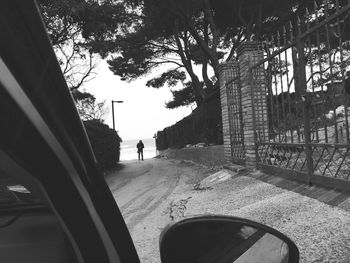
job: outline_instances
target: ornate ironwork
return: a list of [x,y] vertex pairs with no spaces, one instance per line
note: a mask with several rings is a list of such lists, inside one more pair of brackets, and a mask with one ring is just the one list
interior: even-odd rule
[[231,150],[232,157],[232,161],[236,163],[244,163],[245,161],[244,137],[243,126],[242,105],[241,98],[241,94],[240,81],[239,77],[235,77],[230,81],[226,83],[226,87],[228,102],[228,109],[230,130]]
[[312,11],[306,9],[304,13],[279,31],[264,42],[265,59],[249,68],[254,82],[254,69],[263,65],[265,69],[265,78],[267,89],[265,101],[266,107],[260,107],[254,112],[255,116],[261,116],[266,118],[268,127],[256,127],[256,147],[259,164],[291,170],[305,174],[312,181],[313,176],[319,176],[350,180],[350,132],[349,128],[350,114],[350,12],[350,2],[340,1],[323,1],[322,5],[316,5]]

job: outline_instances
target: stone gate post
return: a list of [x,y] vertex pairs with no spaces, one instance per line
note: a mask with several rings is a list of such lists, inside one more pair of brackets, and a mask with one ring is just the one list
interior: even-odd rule
[[226,83],[232,80],[238,76],[239,72],[238,67],[238,63],[235,61],[228,61],[221,64],[220,63],[219,70],[220,94],[222,114],[222,125],[224,148],[224,154],[226,162],[231,163],[232,161],[232,149],[230,132],[229,107],[227,88]]
[[260,42],[252,41],[248,41],[240,45],[237,51],[241,85],[242,107],[244,134],[244,144],[245,148],[246,166],[249,168],[255,168],[258,160],[258,156],[255,142],[257,138],[262,139],[263,136],[267,136],[267,129],[268,125],[266,99],[266,82],[264,69],[263,65],[256,67],[252,72],[249,68],[264,58],[264,53]]

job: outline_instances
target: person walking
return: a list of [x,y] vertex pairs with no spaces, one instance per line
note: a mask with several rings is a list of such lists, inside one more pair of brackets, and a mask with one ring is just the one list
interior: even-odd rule
[[144,160],[143,157],[143,151],[144,145],[141,139],[137,144],[136,147],[137,147],[138,159],[139,161],[141,156],[142,161]]

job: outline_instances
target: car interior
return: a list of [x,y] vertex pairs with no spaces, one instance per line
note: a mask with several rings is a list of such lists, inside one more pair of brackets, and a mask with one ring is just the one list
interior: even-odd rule
[[[2,112],[12,112],[6,117],[1,113],[1,120],[4,125],[1,130],[0,171],[0,179],[1,183],[0,196],[0,246],[1,262],[78,262],[71,242],[59,219],[52,210],[49,200],[42,189],[38,180],[31,173],[41,173],[37,169],[35,163],[40,162],[40,154],[28,153],[28,149],[36,150],[40,149],[40,142],[36,141],[38,135],[31,126],[29,121],[25,119],[17,107],[15,103],[11,103],[10,98],[3,93],[0,97]],[[29,158],[23,158],[26,154],[30,154]],[[24,134],[28,134],[29,131],[29,136],[25,138]]]
[[0,177],[1,184],[0,195],[0,246],[1,262],[121,262],[139,262],[132,240],[113,197],[104,179],[96,166],[96,162],[84,129],[65,81],[40,16],[36,2],[32,0],[28,1],[0,1],[0,30],[2,37],[0,44]]

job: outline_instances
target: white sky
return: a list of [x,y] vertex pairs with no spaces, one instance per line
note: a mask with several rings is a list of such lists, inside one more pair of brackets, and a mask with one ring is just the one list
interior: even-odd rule
[[111,100],[121,100],[125,103],[114,103],[115,117],[115,123],[116,129],[123,140],[136,139],[152,138],[157,131],[174,124],[191,113],[191,107],[183,107],[176,109],[165,109],[165,102],[171,100],[172,96],[169,88],[165,87],[158,89],[151,88],[145,85],[150,76],[130,83],[120,80],[120,76],[115,76],[108,68],[108,64],[101,59],[98,66],[95,71],[97,74],[94,79],[88,82],[84,86],[85,90],[95,96],[98,101],[105,100],[109,110],[104,122],[112,128],[112,117]]

